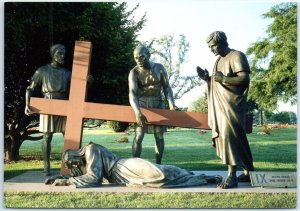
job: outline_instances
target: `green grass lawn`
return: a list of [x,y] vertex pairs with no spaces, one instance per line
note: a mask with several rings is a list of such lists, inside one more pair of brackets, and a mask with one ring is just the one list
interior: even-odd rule
[[[296,194],[256,194],[250,193],[244,194],[232,193],[228,194],[218,193],[178,193],[174,194],[170,193],[120,193],[116,194],[104,193],[76,193],[68,194],[62,193],[56,194],[40,193],[19,192],[15,193],[4,193],[4,201],[6,207],[30,208],[41,208],[45,207],[58,208],[160,208],[296,208]],[[220,160],[215,153],[215,149],[211,145],[211,132],[209,131],[201,136],[196,129],[174,129],[165,134],[165,151],[163,159],[163,164],[172,164],[190,170],[227,170],[226,166],[221,164]],[[254,165],[257,171],[296,171],[297,161],[296,128],[272,129],[270,135],[258,135],[259,128],[255,128],[252,134],[248,134],[249,143],[252,150],[254,161]],[[96,130],[84,130],[82,145],[86,145],[90,141],[103,145],[113,152],[122,157],[131,157],[131,146],[134,133],[133,132],[129,135],[122,133],[114,133],[107,129]],[[21,147],[20,154],[24,159],[16,163],[4,163],[4,180],[8,179],[25,171],[30,170],[42,170],[43,163],[41,159],[41,141],[31,142],[26,140]],[[60,169],[60,158],[63,148],[63,136],[60,134],[55,134],[52,143],[52,147],[51,164],[53,169]],[[154,162],[154,137],[150,134],[146,134],[143,143],[142,158]],[[117,139],[124,136],[128,137],[130,143],[120,143],[116,142]]]
[[53,193],[22,192],[18,193],[4,193],[4,203],[7,208],[60,208],[275,208],[296,208],[296,194],[266,194],[244,193],[88,193]]

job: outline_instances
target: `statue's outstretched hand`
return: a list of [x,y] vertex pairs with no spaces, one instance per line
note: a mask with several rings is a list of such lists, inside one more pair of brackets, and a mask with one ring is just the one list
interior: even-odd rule
[[70,185],[69,180],[70,179],[55,179],[54,183],[52,184],[55,186],[66,186]]
[[54,183],[56,179],[63,179],[64,177],[60,175],[56,175],[46,178],[44,183],[47,185],[52,184]]
[[142,113],[138,113],[140,114],[136,115],[136,119],[139,126],[140,125],[142,127],[144,127],[148,121],[146,117],[146,115],[145,117]]
[[224,75],[223,74],[221,71],[216,71],[214,75],[213,76],[213,77],[216,82],[220,82],[220,84],[223,80]]
[[209,73],[205,68],[204,70],[198,66],[196,67],[198,75],[202,80],[207,81],[209,80]]
[[26,105],[24,113],[28,116],[32,115],[33,113],[28,105],[27,107]]

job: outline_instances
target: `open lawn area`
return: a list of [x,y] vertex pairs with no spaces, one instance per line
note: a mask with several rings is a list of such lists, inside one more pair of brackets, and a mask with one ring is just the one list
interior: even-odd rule
[[[72,194],[60,193],[14,192],[16,193],[4,193],[4,203],[6,207],[29,208],[144,208],[296,208],[296,194],[292,193],[287,194],[237,193],[72,193]],[[215,153],[215,149],[211,145],[211,131],[201,134],[195,129],[171,129],[165,135],[165,151],[163,159],[163,164],[172,164],[190,170],[227,170],[226,166],[221,164],[220,160]],[[254,165],[257,171],[297,171],[297,135],[295,126],[290,128],[272,129],[270,135],[262,135],[256,134],[261,128],[254,128],[253,134],[247,134],[252,151],[254,160]],[[123,133],[115,133],[108,129],[84,129],[82,146],[91,141],[103,145],[113,152],[122,157],[131,157],[131,145],[134,133],[127,134]],[[16,163],[4,163],[4,179],[6,180],[29,170],[42,170],[43,164],[41,153],[41,141],[31,142],[26,140],[21,147],[20,154],[23,159]],[[60,158],[63,148],[63,136],[57,133],[52,140],[52,154],[51,159],[52,169],[60,169]],[[146,134],[143,143],[142,157],[154,163],[154,137],[150,134]],[[128,137],[129,143],[118,143],[116,140],[122,137]]]

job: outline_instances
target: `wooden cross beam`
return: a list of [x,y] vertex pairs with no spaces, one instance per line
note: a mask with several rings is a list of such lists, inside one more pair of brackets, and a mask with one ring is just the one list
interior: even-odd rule
[[[93,103],[86,102],[87,78],[89,72],[89,68],[91,53],[91,42],[76,41],[75,46],[70,89],[69,100],[61,100],[37,98],[30,98],[30,107],[34,113],[53,115],[66,116],[67,118],[64,139],[64,150],[71,149],[76,150],[81,147],[82,131],[84,118],[98,119],[125,122],[136,122],[135,114],[130,106]],[[149,124],[173,126],[188,128],[195,128],[210,129],[207,123],[208,118],[207,113],[174,111],[163,109],[159,109],[141,108],[143,114],[147,117]],[[63,175],[67,172],[62,166],[61,172]]]

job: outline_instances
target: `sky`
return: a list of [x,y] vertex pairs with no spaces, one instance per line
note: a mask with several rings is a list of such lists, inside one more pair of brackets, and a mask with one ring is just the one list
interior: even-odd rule
[[[251,43],[255,43],[260,39],[266,37],[267,26],[273,22],[269,19],[265,19],[261,16],[274,6],[283,1],[267,0],[197,0],[166,0],[162,1],[154,0],[127,0],[128,9],[133,9],[139,2],[139,7],[134,13],[135,20],[139,20],[145,13],[147,21],[145,25],[139,33],[138,41],[148,41],[154,38],[160,38],[161,36],[170,34],[177,36],[180,34],[184,34],[190,45],[190,49],[187,55],[189,60],[182,69],[182,75],[196,75],[196,65],[205,68],[211,73],[215,61],[217,57],[212,54],[207,46],[206,41],[207,36],[212,32],[217,30],[225,32],[227,36],[229,47],[240,51],[245,52]],[[175,101],[178,107],[190,107],[193,102],[205,93],[205,85],[195,88],[181,98]],[[287,110],[297,112],[297,106],[291,106],[281,103],[279,107],[278,111]]]

